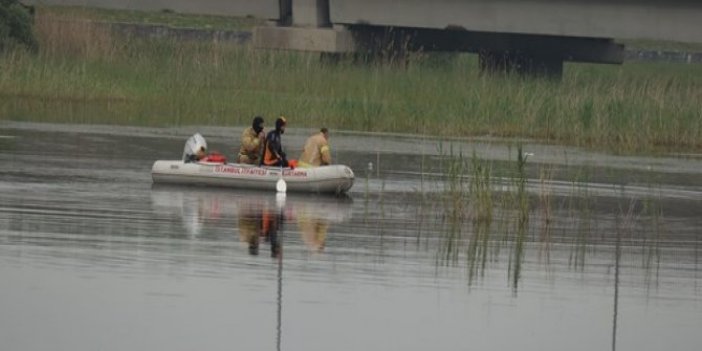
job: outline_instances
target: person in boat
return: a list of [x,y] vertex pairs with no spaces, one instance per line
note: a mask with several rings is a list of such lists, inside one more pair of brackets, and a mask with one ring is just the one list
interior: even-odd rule
[[303,152],[298,161],[298,166],[304,168],[317,167],[331,164],[331,154],[328,141],[329,139],[329,129],[322,127],[319,132],[309,137],[306,141],[304,147]]
[[264,120],[260,115],[253,118],[252,126],[244,130],[241,137],[241,144],[239,153],[237,159],[237,163],[246,164],[253,164],[258,165],[260,162],[260,158],[262,150],[262,147],[265,141]]
[[262,164],[268,166],[285,167],[289,167],[288,161],[282,147],[282,135],[285,131],[286,124],[287,122],[285,117],[281,116],[275,121],[275,129],[269,132],[266,137]]
[[222,154],[216,151],[214,151],[208,154],[206,141],[202,135],[198,133],[196,133],[187,140],[185,146],[183,156],[183,162],[187,163],[196,162],[223,163],[221,164],[227,163],[226,157]]
[[185,146],[183,154],[183,161],[186,163],[193,162],[197,162],[204,159],[207,155],[207,145],[206,141],[202,135],[198,133],[196,133],[187,140]]

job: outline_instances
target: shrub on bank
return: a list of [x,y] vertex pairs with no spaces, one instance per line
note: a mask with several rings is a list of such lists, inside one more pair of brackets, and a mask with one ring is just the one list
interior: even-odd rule
[[0,0],[0,51],[4,51],[12,47],[19,45],[28,47],[31,50],[36,50],[37,44],[32,28],[32,8],[26,6],[22,4],[17,0]]

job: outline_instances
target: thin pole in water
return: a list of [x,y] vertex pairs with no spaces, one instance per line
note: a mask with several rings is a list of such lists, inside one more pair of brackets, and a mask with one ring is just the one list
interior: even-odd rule
[[277,350],[281,351],[282,327],[282,283],[283,261],[282,244],[283,246],[283,227],[285,200],[285,194],[278,193],[276,196],[276,205],[278,213],[276,217],[276,231],[275,240],[271,240],[271,245],[278,245],[279,247],[277,253],[278,269],[277,284],[277,337],[276,342]]
[[276,188],[277,192],[282,193],[286,193],[287,187],[285,180],[283,178],[283,167],[281,162],[281,165],[279,178],[276,184]]

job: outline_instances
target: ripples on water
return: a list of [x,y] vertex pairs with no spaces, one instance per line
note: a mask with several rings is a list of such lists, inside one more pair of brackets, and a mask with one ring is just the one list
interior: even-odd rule
[[[461,145],[491,172],[481,187],[469,157],[462,159],[443,151],[434,142],[359,136],[332,136],[336,159],[353,167],[359,179],[347,198],[289,194],[282,203],[274,194],[223,189],[153,186],[149,174],[153,160],[178,158],[188,131],[168,130],[143,131],[20,124],[0,128],[0,280],[0,339],[7,350],[241,349],[340,350],[436,349],[617,350],[696,350],[702,341],[697,330],[702,320],[702,306],[699,263],[702,190],[702,161],[673,159],[622,158],[571,151],[567,162],[561,152],[536,145],[525,147],[536,154],[527,160],[522,202],[514,175],[514,147],[478,143]],[[235,130],[226,130],[208,140],[214,148],[229,151]],[[302,145],[304,133],[287,133],[288,146]],[[452,176],[458,161],[466,163]]]

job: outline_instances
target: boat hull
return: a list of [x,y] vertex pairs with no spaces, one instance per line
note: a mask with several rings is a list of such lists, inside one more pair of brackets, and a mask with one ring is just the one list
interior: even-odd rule
[[277,182],[281,176],[286,181],[287,191],[294,192],[327,193],[345,193],[352,187],[354,180],[354,174],[349,167],[342,165],[334,165],[311,168],[300,168],[294,169],[274,167],[262,167],[240,164],[200,163],[186,163],[179,161],[160,160],[155,162],[152,168],[152,178],[154,183],[167,184],[186,184],[275,191]]

